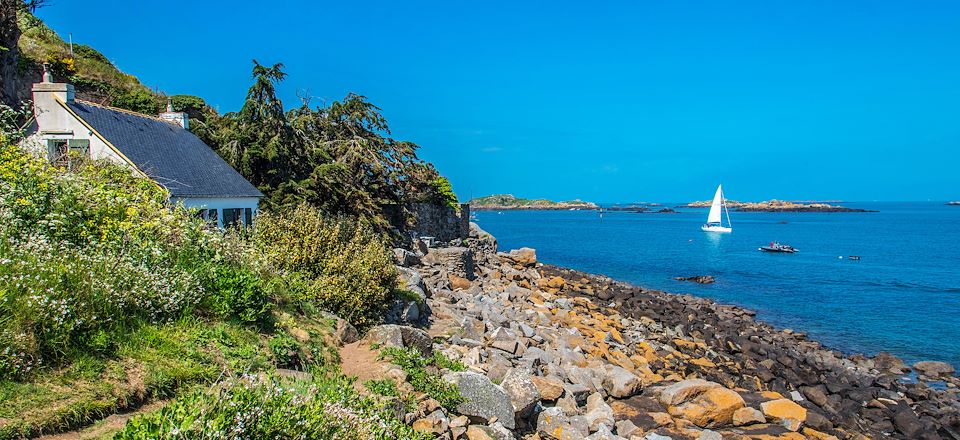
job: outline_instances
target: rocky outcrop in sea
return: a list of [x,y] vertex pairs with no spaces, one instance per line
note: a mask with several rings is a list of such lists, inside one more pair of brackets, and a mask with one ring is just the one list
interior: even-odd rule
[[[407,415],[414,426],[447,439],[647,439],[861,439],[865,438],[960,439],[960,380],[949,365],[937,362],[917,363],[912,369],[890,354],[848,356],[808,339],[804,333],[779,329],[755,320],[752,311],[687,295],[676,295],[623,283],[604,277],[541,264],[532,248],[498,253],[495,239],[472,224],[470,238],[453,247],[433,248],[415,258],[399,252],[397,261],[406,265],[404,277],[427,297],[411,324],[422,325],[433,339],[432,349],[464,363],[469,371],[444,375],[468,400],[450,412],[429,404],[429,410]],[[423,345],[426,339],[410,337],[412,343]]]
[[[773,200],[758,202],[740,202],[727,200],[726,203],[730,209],[739,212],[876,212],[876,211],[858,208],[851,208],[838,205],[834,205],[824,202],[797,202],[777,200]],[[700,201],[678,206],[678,208],[702,208],[711,206],[712,201]]]

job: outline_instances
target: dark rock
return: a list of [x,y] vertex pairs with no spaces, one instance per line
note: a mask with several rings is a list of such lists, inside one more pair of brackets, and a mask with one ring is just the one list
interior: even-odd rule
[[673,278],[678,281],[688,281],[697,283],[702,284],[710,284],[715,282],[715,277],[707,275],[705,276],[678,277]]
[[534,408],[541,398],[539,390],[531,380],[530,372],[525,370],[515,368],[509,371],[502,381],[501,386],[509,396],[514,407],[515,415],[518,419],[524,419],[530,416],[533,412]]
[[472,250],[466,247],[431,248],[428,254],[422,259],[425,264],[440,266],[446,270],[448,274],[463,278],[467,280],[475,280],[473,254]]
[[825,431],[833,428],[833,425],[827,417],[815,411],[809,410],[807,412],[807,416],[805,421],[805,425],[810,427],[819,431]]
[[893,423],[897,430],[904,434],[909,438],[916,438],[920,433],[924,431],[924,427],[919,418],[909,406],[904,403],[900,403],[894,410]]
[[809,400],[818,406],[823,407],[828,405],[828,401],[827,397],[825,393],[825,387],[822,385],[818,385],[812,387],[808,386],[800,387],[799,391],[803,394],[805,398]]
[[396,248],[392,250],[395,264],[405,267],[412,267],[420,264],[420,257],[415,253],[405,249],[400,248]]

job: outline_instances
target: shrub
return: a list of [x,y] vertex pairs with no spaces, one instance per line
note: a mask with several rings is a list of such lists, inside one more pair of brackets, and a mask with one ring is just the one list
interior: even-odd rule
[[176,112],[186,112],[191,121],[196,120],[201,120],[205,119],[205,110],[207,105],[203,99],[199,97],[190,95],[172,95],[170,99]]
[[182,398],[153,413],[131,419],[123,431],[116,434],[115,439],[124,440],[168,438],[195,439],[258,438],[326,438],[349,439],[427,439],[428,435],[415,432],[373,400],[359,395],[353,390],[351,381],[339,375],[325,374],[311,382],[301,382],[249,376],[227,381],[216,394],[198,392]]
[[392,379],[386,378],[388,379],[376,380],[369,380],[364,382],[364,386],[371,392],[378,395],[388,397],[399,397],[399,392],[396,385],[396,382]]
[[448,178],[440,176],[430,181],[430,185],[436,202],[443,204],[455,210],[459,210],[458,199],[452,188]]
[[214,263],[210,272],[203,282],[205,291],[209,292],[207,303],[207,307],[220,317],[226,319],[234,319],[246,323],[256,323],[261,322],[270,315],[271,305],[268,297],[263,288],[263,282],[257,273],[236,264]]
[[300,272],[301,280],[308,279],[308,283],[298,283],[301,289],[295,293],[295,300],[312,302],[362,328],[379,322],[387,302],[397,284],[398,276],[385,245],[370,226],[342,218],[329,218],[314,207],[301,206],[287,213],[260,215],[254,227],[254,240],[269,262],[288,272]]
[[111,104],[116,107],[147,115],[156,115],[160,107],[157,97],[146,90],[136,88],[128,90],[119,90],[113,95]]
[[274,359],[274,362],[277,367],[286,368],[296,367],[300,365],[299,358],[299,346],[293,338],[284,334],[280,334],[271,338],[268,344]]

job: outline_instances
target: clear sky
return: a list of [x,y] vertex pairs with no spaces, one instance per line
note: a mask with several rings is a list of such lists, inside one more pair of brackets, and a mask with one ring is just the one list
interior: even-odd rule
[[197,94],[222,111],[238,110],[250,81],[251,58],[266,63],[283,62],[290,76],[280,91],[287,107],[299,105],[298,90],[329,102],[352,91],[365,95],[382,108],[396,137],[420,143],[422,157],[435,163],[461,197],[510,192],[518,196],[610,202],[708,200],[720,181],[732,199],[960,200],[960,3],[953,1],[548,1],[400,1],[190,1],[55,0],[38,14],[61,35],[97,48],[126,72],[169,94]]

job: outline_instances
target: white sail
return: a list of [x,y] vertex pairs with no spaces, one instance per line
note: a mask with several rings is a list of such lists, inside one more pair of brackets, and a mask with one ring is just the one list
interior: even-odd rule
[[722,207],[723,200],[722,189],[722,185],[718,186],[718,187],[710,209],[707,221],[708,224],[721,223]]

